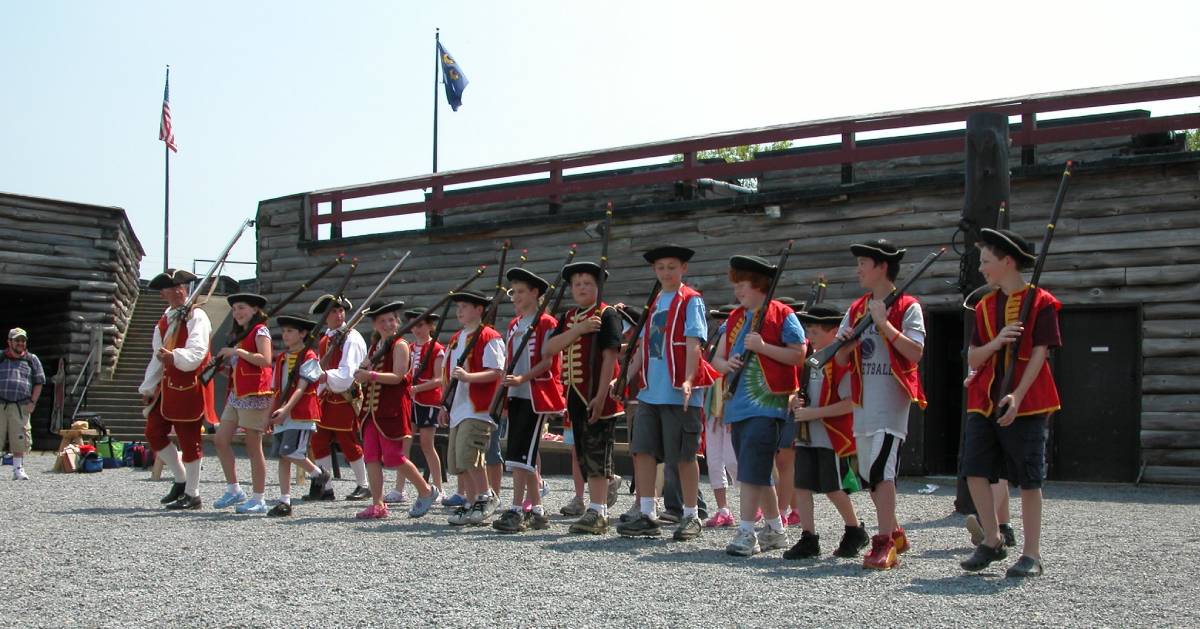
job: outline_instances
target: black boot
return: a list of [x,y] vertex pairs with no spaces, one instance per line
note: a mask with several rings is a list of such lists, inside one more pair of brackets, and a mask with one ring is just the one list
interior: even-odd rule
[[845,526],[845,530],[839,546],[833,554],[838,557],[843,558],[857,558],[860,552],[870,544],[870,536],[867,532],[863,523],[861,521],[858,526]]
[[368,489],[362,486],[358,486],[343,499],[350,501],[364,500],[371,497]]
[[174,502],[184,495],[185,487],[185,482],[174,482],[171,489],[167,495],[160,499],[160,503],[166,505]]
[[800,540],[791,548],[783,553],[784,559],[801,559],[814,558],[820,555],[819,535],[808,531],[803,531]]

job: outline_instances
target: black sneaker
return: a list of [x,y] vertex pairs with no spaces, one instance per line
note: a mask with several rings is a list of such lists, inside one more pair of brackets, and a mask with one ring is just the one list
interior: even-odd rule
[[317,500],[322,501],[333,501],[336,499],[333,487],[326,487],[323,491],[320,496]]
[[1002,538],[1003,538],[1004,546],[1010,548],[1015,547],[1016,543],[1015,532],[1009,524],[999,524],[999,532]]
[[305,497],[305,500],[319,500],[321,497],[325,489],[324,483],[319,483],[319,477],[310,479],[310,487],[308,492]]
[[492,528],[499,532],[506,533],[516,533],[523,532],[525,528],[524,516],[521,512],[509,510],[504,512],[500,518],[493,522]]
[[673,534],[674,541],[689,541],[697,538],[701,535],[703,528],[703,524],[698,516],[692,516],[683,518]]
[[609,523],[607,518],[602,516],[595,510],[589,508],[583,516],[569,527],[569,533],[576,534],[587,534],[600,535],[606,533],[609,528]]
[[543,530],[548,528],[550,523],[549,518],[543,513],[540,514],[532,511],[526,512],[524,521],[527,528],[531,530]]
[[861,521],[858,526],[845,526],[845,530],[839,546],[834,552],[834,556],[842,558],[857,558],[862,550],[870,544],[870,536],[867,532],[864,525]]
[[171,489],[167,495],[160,499],[160,503],[165,505],[170,504],[178,500],[182,496],[184,495],[186,483],[182,482],[174,482]]
[[188,496],[185,494],[179,497],[176,501],[166,505],[166,509],[171,510],[196,510],[200,509],[202,505],[202,499],[198,496]]
[[1024,578],[1041,576],[1043,572],[1042,562],[1038,559],[1033,558],[1023,554],[1019,559],[1017,563],[1007,569],[1006,576],[1010,578]]
[[279,502],[267,512],[267,516],[274,517],[283,517],[292,515],[292,508],[290,504]]
[[819,535],[808,531],[803,531],[799,541],[788,550],[783,553],[783,558],[791,560],[813,558],[820,556]]
[[370,492],[368,488],[361,486],[357,486],[352,492],[345,496],[344,500],[351,501],[363,500],[369,498],[370,498]]
[[617,525],[617,533],[624,537],[657,537],[662,535],[661,528],[658,523],[645,514],[641,514],[638,518],[629,522],[624,523]]
[[1002,544],[996,547],[989,546],[985,543],[977,546],[971,556],[964,561],[960,562],[960,566],[965,570],[974,572],[982,570],[994,562],[1003,559],[1007,557],[1007,552]]

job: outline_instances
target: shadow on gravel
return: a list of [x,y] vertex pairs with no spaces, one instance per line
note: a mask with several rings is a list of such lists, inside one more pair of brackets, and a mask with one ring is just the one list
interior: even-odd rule
[[62,511],[47,512],[52,515],[89,515],[112,516],[128,516],[132,515],[141,516],[152,514],[156,515],[165,511],[161,508],[137,507],[82,507],[74,509]]
[[901,526],[907,531],[940,528],[959,528],[964,526],[964,520],[962,515],[952,513],[935,520],[929,520],[918,522],[901,522]]
[[913,578],[910,583],[902,589],[910,593],[937,596],[952,596],[962,594],[976,594],[1007,590],[1021,585],[1022,581],[1018,579],[1006,579],[1002,573],[986,572],[979,573],[965,573],[933,579],[927,578]]

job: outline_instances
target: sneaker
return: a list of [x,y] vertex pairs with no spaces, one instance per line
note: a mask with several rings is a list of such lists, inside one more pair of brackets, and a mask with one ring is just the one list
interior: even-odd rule
[[384,519],[388,517],[389,511],[386,505],[377,505],[373,503],[355,515],[356,519]]
[[735,524],[731,514],[719,511],[703,523],[706,528],[726,528],[734,526]]
[[636,519],[641,515],[640,507],[636,499],[634,504],[624,513],[618,517],[620,523],[626,523],[631,522]]
[[1042,562],[1038,559],[1033,558],[1023,554],[1019,559],[1017,563],[1007,569],[1006,576],[1010,578],[1024,578],[1041,576],[1043,572]]
[[308,493],[305,496],[305,500],[315,501],[320,499],[325,489],[325,483],[318,482],[318,478],[310,478],[310,485]]
[[257,499],[252,499],[238,504],[234,511],[239,514],[264,514],[268,511],[264,501]]
[[794,527],[800,525],[800,517],[797,511],[791,510],[783,521],[786,527]]
[[834,556],[842,558],[857,558],[860,552],[870,544],[870,537],[861,521],[858,526],[845,526],[844,533],[838,547],[834,552]]
[[524,514],[526,527],[531,530],[543,530],[548,528],[550,522],[548,517],[543,513],[538,513],[531,511],[526,511]]
[[658,520],[663,523],[672,524],[679,524],[682,518],[682,513],[666,511],[658,513]]
[[518,533],[526,530],[524,512],[515,510],[506,510],[498,519],[492,523],[492,528],[499,532],[506,533]]
[[878,534],[871,537],[871,548],[864,558],[863,567],[871,569],[884,570],[896,567],[899,563],[895,549],[893,538],[886,534]]
[[170,510],[199,510],[202,506],[202,499],[198,496],[188,496],[185,494],[175,502],[166,505],[166,508]]
[[16,468],[13,472],[13,481],[27,481],[31,479],[26,473],[23,468]]
[[820,556],[819,535],[808,531],[803,531],[799,541],[788,550],[783,553],[783,559],[792,560],[814,558]]
[[332,478],[332,476],[330,472],[322,468],[318,467],[319,472],[317,476],[310,479],[310,493],[312,489],[311,484],[319,487],[322,495],[322,499],[325,499],[323,494],[332,493],[332,488],[330,485]]
[[999,531],[1004,543],[1004,546],[1010,548],[1015,547],[1016,543],[1015,533],[1012,527],[1008,524],[999,524]]
[[410,518],[420,518],[427,514],[431,508],[441,497],[440,489],[435,486],[430,486],[430,493],[425,497],[418,497],[411,509],[409,511]]
[[758,540],[761,551],[765,552],[771,550],[788,548],[789,542],[786,530],[776,531],[769,527],[762,530],[758,533]]
[[673,534],[674,541],[689,541],[698,538],[702,533],[703,525],[699,517],[695,516],[691,516],[682,519]]
[[267,512],[267,516],[272,517],[284,517],[292,515],[292,506],[288,503],[279,502]]
[[244,503],[248,498],[247,494],[243,491],[240,490],[235,492],[226,491],[220,498],[213,503],[213,507],[217,509],[222,509],[227,507]]
[[582,515],[585,510],[585,506],[582,497],[578,496],[574,496],[569,503],[560,509],[560,513],[565,516],[577,517]]
[[402,504],[407,503],[407,498],[404,492],[393,489],[388,492],[384,497],[383,500],[385,504]]
[[895,551],[897,555],[902,554],[910,549],[910,545],[906,537],[905,531],[899,528],[892,532],[892,539],[894,543]]
[[468,524],[470,511],[465,505],[459,505],[448,518],[448,524],[456,526],[460,526]]
[[580,518],[569,527],[569,532],[577,534],[588,534],[599,535],[607,533],[609,526],[608,518],[602,516],[595,510],[589,508]]
[[468,519],[468,523],[472,525],[481,525],[491,516],[488,512],[488,507],[490,502],[490,498],[487,500],[479,500],[475,501],[469,510]]
[[1003,559],[1007,557],[1007,552],[1002,544],[996,547],[992,547],[985,544],[980,544],[975,547],[973,554],[967,559],[960,562],[960,566],[965,570],[973,572],[980,571],[987,567],[992,563]]
[[540,486],[539,493],[541,498],[546,498],[551,492],[550,488],[546,481],[543,478],[540,482]]
[[971,514],[966,516],[965,522],[965,526],[970,536],[970,542],[973,547],[981,544],[984,542],[986,534],[976,514]]
[[623,480],[621,476],[615,474],[608,482],[606,504],[609,509],[615,506]]
[[616,528],[618,534],[624,537],[656,537],[661,536],[661,528],[658,523],[645,514],[639,514],[638,518],[618,525]]
[[500,500],[498,496],[490,493],[484,507],[485,519],[492,517],[499,508],[500,506]]
[[754,531],[747,531],[739,529],[732,541],[726,547],[726,552],[731,555],[745,557],[749,557],[761,552],[761,550],[758,539]]
[[351,501],[363,500],[370,498],[370,492],[368,488],[361,486],[356,486],[356,488],[344,498],[344,500]]
[[331,487],[327,486],[317,500],[322,501],[333,501],[336,499],[334,489]]
[[[159,500],[161,504],[169,504],[178,500],[178,498],[184,494],[186,484],[183,482],[174,482],[171,489],[167,495]],[[18,470],[14,470],[14,480],[18,480],[17,475]]]
[[465,497],[456,493],[443,498],[441,502],[442,506],[455,508],[462,507],[467,505],[467,501]]

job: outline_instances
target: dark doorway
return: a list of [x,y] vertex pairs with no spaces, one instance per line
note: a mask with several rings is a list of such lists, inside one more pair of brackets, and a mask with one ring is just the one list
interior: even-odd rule
[[34,449],[45,449],[55,447],[59,439],[50,434],[48,425],[53,404],[53,386],[49,380],[56,374],[58,359],[66,355],[72,340],[68,312],[70,297],[69,291],[6,286],[0,286],[0,333],[7,342],[7,332],[14,327],[22,327],[29,333],[28,351],[38,356],[43,366],[47,382],[31,419]]
[[928,405],[924,413],[923,434],[923,452],[914,453],[923,462],[926,474],[939,475],[956,475],[963,404],[963,310],[958,307],[946,308],[929,308],[926,313],[926,340],[922,369]]

